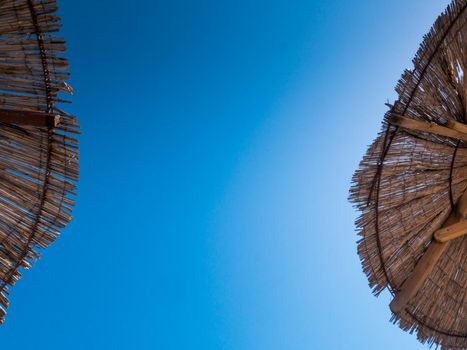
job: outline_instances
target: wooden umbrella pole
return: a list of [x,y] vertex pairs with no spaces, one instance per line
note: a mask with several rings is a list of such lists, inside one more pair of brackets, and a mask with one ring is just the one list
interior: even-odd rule
[[[390,308],[393,313],[400,313],[417,293],[424,283],[432,271],[434,267],[450,243],[450,239],[442,242],[435,240],[431,242],[427,250],[418,262],[412,272],[403,284],[398,292],[390,304]],[[443,231],[443,229],[457,227],[464,226],[464,221],[467,217],[467,192],[466,190],[459,200],[454,211],[450,215],[443,225],[442,229],[436,232],[439,236],[438,232]]]

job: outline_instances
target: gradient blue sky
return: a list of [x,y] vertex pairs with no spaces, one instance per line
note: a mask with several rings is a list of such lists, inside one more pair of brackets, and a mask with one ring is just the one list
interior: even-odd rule
[[347,202],[350,178],[366,148],[379,129],[386,101],[395,99],[394,87],[404,68],[408,68],[422,38],[448,1],[423,0],[361,1],[268,0],[210,1],[81,0],[59,2],[73,72],[74,104],[68,108],[82,119],[81,174],[75,220],[13,290],[7,323],[0,329],[4,349],[119,349],[202,350],[425,349],[411,336],[389,323],[388,294],[373,298],[356,253],[355,212]]

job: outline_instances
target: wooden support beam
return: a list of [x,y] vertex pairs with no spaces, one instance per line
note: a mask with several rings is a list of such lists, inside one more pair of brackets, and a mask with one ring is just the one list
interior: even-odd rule
[[49,128],[53,128],[57,126],[60,120],[60,116],[56,115],[39,112],[29,111],[22,111],[12,110],[0,109],[0,122],[19,125],[24,126],[45,127]]
[[[393,313],[398,313],[405,309],[410,300],[415,296],[423,285],[438,261],[449,245],[451,241],[439,242],[435,240],[430,243],[430,244],[427,250],[418,262],[412,272],[403,284],[398,292],[390,304],[390,308]],[[466,190],[459,200],[456,206],[456,210],[451,213],[449,217],[443,225],[442,229],[446,229],[454,226],[458,227],[465,225],[465,220],[467,217],[467,192]],[[455,224],[461,225],[457,226]]]
[[444,126],[439,125],[435,123],[430,123],[423,121],[417,120],[394,114],[389,120],[389,123],[412,131],[432,133],[433,134],[453,138],[467,142],[467,133],[460,131],[459,123],[456,124],[456,129]]
[[403,310],[411,299],[415,296],[426,280],[432,271],[437,262],[448,246],[448,243],[442,243],[434,241],[430,245],[427,250],[417,264],[407,280],[403,284],[399,293],[394,298],[390,304],[390,308],[393,313],[398,313]]
[[463,220],[457,223],[440,229],[435,232],[434,236],[437,241],[441,243],[447,242],[467,234],[467,220]]
[[467,134],[467,125],[463,123],[452,120],[448,120],[447,124],[446,125],[447,127],[460,132]]

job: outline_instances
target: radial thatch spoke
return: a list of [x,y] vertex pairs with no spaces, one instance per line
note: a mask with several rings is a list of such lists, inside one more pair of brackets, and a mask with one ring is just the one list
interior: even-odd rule
[[439,125],[434,123],[430,123],[413,119],[398,115],[392,115],[389,121],[390,124],[398,126],[412,131],[421,132],[425,132],[441,136],[453,138],[463,141],[467,142],[467,130],[464,132],[460,130],[459,123],[452,124],[450,125],[455,125],[455,128],[448,127]]

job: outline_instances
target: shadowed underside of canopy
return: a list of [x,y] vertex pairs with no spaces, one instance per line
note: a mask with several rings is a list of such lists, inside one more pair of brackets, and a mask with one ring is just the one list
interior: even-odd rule
[[[467,310],[466,306],[467,276],[467,238],[463,234],[439,248],[436,260],[430,253],[441,243],[435,242],[434,235],[439,229],[451,225],[453,219],[466,223],[459,213],[459,202],[467,188],[467,87],[467,37],[467,0],[455,0],[437,20],[429,33],[425,38],[414,60],[414,69],[405,71],[396,89],[399,96],[385,116],[381,133],[370,147],[354,176],[350,199],[362,213],[356,222],[361,238],[358,245],[358,252],[370,285],[377,295],[387,287],[399,303],[408,286],[418,277],[421,284],[397,307],[393,307],[393,321],[398,323],[402,329],[412,332],[416,332],[420,341],[440,345],[444,349],[467,349]],[[424,273],[424,277],[420,279],[420,270]]]
[[56,34],[61,26],[56,13],[56,0],[0,0],[0,323],[4,321],[8,300],[8,287],[14,285],[21,276],[20,268],[29,268],[39,256],[39,250],[46,248],[55,240],[59,233],[71,219],[72,196],[78,176],[78,157],[77,142],[71,135],[79,132],[77,120],[60,109],[56,104],[62,102],[59,92],[72,92],[66,81],[69,77],[67,60],[62,57],[66,47],[63,39]]

